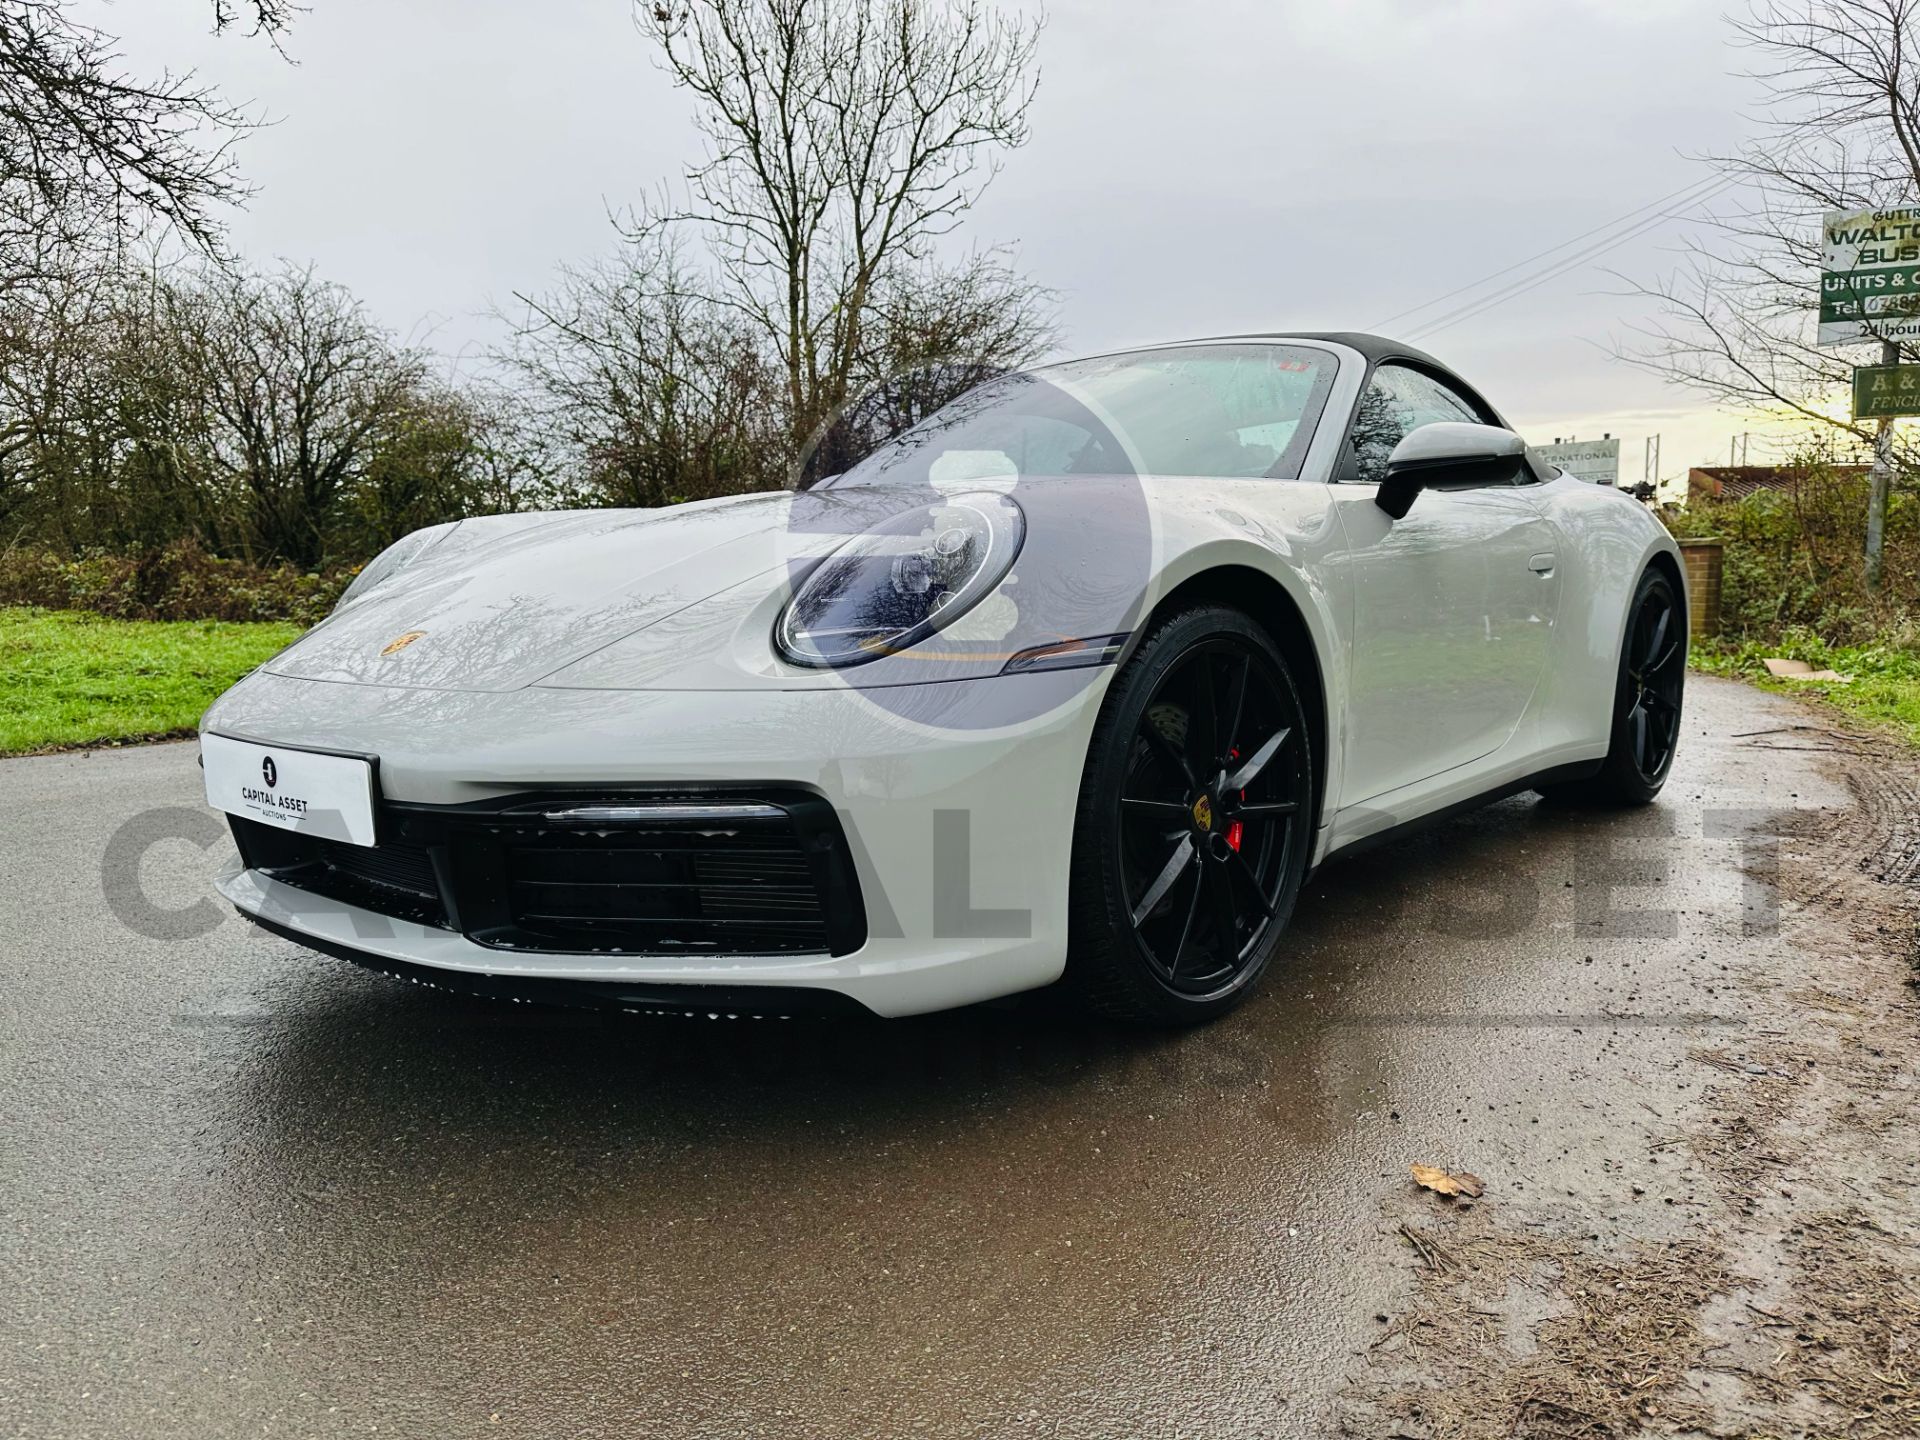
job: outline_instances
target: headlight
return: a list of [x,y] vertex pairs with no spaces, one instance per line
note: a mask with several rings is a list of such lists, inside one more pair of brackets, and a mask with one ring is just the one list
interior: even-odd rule
[[873,660],[913,647],[952,622],[998,587],[1015,560],[1024,536],[1024,516],[1014,500],[994,492],[963,493],[902,513],[841,546],[804,577],[776,623],[775,640],[782,655],[794,664],[817,668],[844,667]]

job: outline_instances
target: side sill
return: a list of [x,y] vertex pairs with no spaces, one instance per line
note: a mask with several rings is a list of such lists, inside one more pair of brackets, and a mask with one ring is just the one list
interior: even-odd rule
[[1323,865],[1337,859],[1349,858],[1398,841],[1425,829],[1529,790],[1590,779],[1603,769],[1605,761],[1602,757],[1553,767],[1534,773],[1346,843],[1322,858]]

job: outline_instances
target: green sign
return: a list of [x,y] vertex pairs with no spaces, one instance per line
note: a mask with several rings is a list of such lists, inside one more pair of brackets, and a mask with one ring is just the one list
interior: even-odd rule
[[1904,365],[1856,367],[1853,373],[1853,414],[1856,419],[1872,419],[1920,415],[1920,363]]
[[1920,312],[1920,266],[1895,266],[1872,271],[1850,271],[1823,274],[1819,323],[1831,327],[1849,322],[1869,321],[1876,318],[1905,316]]
[[1823,346],[1920,339],[1920,206],[1829,212],[1823,221],[1817,343]]

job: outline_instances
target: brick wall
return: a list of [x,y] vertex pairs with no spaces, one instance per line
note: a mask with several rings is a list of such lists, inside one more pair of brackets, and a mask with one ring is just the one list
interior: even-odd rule
[[1720,628],[1723,545],[1722,540],[1711,538],[1678,539],[1686,576],[1689,599],[1689,629],[1692,636],[1710,636],[1718,634]]

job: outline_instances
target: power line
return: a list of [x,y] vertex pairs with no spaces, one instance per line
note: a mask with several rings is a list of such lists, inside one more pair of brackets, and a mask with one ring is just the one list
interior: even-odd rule
[[1586,261],[1598,257],[1688,211],[1739,181],[1738,175],[1717,178],[1702,191],[1669,210],[1662,211],[1634,223],[1624,230],[1552,264],[1536,274],[1526,277],[1419,326],[1408,337],[1411,341],[1424,339],[1578,268]]
[[1602,255],[1684,213],[1737,182],[1738,177],[1719,178],[1703,191],[1670,210],[1660,212],[1634,223],[1624,230],[1555,262],[1533,276],[1525,277],[1416,328],[1412,338],[1426,338],[1578,268],[1585,262]]
[[1479,287],[1631,219],[1647,211],[1695,191],[1702,192],[1693,198],[1696,203],[1723,182],[1724,177],[1708,176],[1652,201],[1616,216],[1586,231],[1456,288],[1376,322],[1372,328],[1378,330],[1399,320]]
[[1399,320],[1472,290],[1618,225],[1654,208],[1696,191],[1686,203],[1695,205],[1725,184],[1725,176],[1709,176],[1626,212],[1588,230],[1456,288],[1376,322],[1369,328],[1378,331]]

